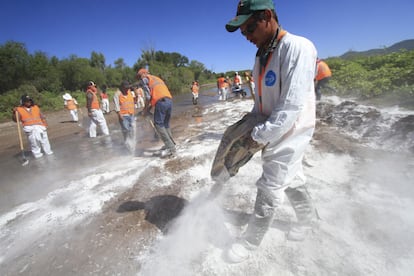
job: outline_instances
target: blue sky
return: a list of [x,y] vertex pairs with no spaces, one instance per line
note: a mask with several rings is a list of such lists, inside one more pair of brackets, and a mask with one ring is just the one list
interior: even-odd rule
[[[30,53],[41,51],[61,59],[74,55],[89,58],[93,50],[105,56],[107,66],[119,58],[123,58],[127,65],[132,66],[141,55],[141,50],[155,49],[156,51],[177,52],[192,60],[196,60],[204,64],[207,69],[217,72],[248,69],[252,68],[256,47],[245,39],[239,32],[228,33],[223,26],[235,15],[238,0],[212,0],[208,1],[190,0],[160,0],[156,1],[124,0],[3,0],[0,5],[0,44],[12,40],[24,43]],[[365,0],[330,1],[326,0],[305,0],[293,1],[274,1],[280,23],[289,32],[309,38],[315,45],[321,58],[341,55],[349,50],[360,51],[388,46],[405,39],[414,39],[414,0],[379,1]]]

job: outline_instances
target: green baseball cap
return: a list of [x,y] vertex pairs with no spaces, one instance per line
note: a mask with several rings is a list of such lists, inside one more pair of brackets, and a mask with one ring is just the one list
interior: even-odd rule
[[232,32],[236,31],[239,27],[251,17],[255,11],[265,10],[270,9],[270,10],[274,10],[274,5],[273,0],[240,0],[239,4],[238,4],[236,17],[235,17],[225,25],[226,29],[228,32]]

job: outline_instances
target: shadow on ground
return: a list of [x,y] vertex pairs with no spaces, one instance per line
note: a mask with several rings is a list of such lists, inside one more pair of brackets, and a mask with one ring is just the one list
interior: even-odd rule
[[129,212],[141,210],[145,210],[146,213],[145,220],[157,226],[165,235],[168,231],[168,227],[175,218],[178,217],[181,212],[188,203],[186,200],[172,195],[162,195],[153,197],[146,202],[134,201],[128,201],[123,203],[118,207],[117,212],[121,213],[125,212]]

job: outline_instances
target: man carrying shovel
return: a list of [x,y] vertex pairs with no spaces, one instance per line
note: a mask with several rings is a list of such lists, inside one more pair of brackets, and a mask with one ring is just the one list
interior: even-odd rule
[[42,149],[46,155],[50,155],[54,153],[51,149],[46,129],[47,125],[45,117],[41,112],[39,106],[35,105],[33,100],[27,95],[23,95],[20,102],[20,106],[13,108],[13,120],[19,124],[21,122],[23,126],[23,130],[26,134],[30,145],[32,154],[35,158],[39,158],[43,156]]
[[152,75],[144,68],[138,70],[137,75],[137,79],[141,80],[146,100],[145,107],[142,113],[145,117],[152,107],[154,107],[154,127],[161,140],[164,142],[164,146],[160,152],[160,157],[170,157],[174,155],[176,151],[175,144],[173,140],[169,124],[172,111],[172,95],[163,80],[156,76]]

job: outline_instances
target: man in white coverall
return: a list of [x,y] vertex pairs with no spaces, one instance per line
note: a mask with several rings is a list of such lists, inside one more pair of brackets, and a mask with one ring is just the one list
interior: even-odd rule
[[97,90],[96,86],[94,82],[90,81],[86,89],[86,106],[88,113],[90,123],[89,124],[89,136],[94,139],[97,135],[97,124],[101,128],[102,134],[109,137],[109,130],[107,125],[106,120],[101,109],[97,94]]
[[35,104],[32,98],[27,95],[22,95],[20,102],[20,106],[13,108],[13,115],[12,119],[19,124],[21,122],[23,126],[23,130],[27,136],[30,145],[33,156],[37,159],[43,156],[42,149],[47,156],[53,154],[47,133],[47,124],[46,119],[40,109],[38,105]]
[[302,169],[302,161],[305,150],[309,143],[313,134],[315,126],[315,106],[314,83],[317,53],[315,47],[308,39],[288,33],[279,24],[272,0],[241,0],[238,5],[236,17],[226,24],[227,31],[233,32],[240,28],[241,33],[258,48],[252,77],[256,80],[256,95],[253,113],[260,113],[269,117],[264,123],[259,123],[252,129],[250,145],[258,143],[264,146],[262,151],[263,171],[262,175],[257,182],[257,195],[254,210],[245,233],[240,240],[232,244],[227,251],[227,256],[230,262],[241,262],[248,258],[250,252],[258,247],[271,224],[276,208],[281,205],[286,194],[296,214],[297,222],[289,231],[287,238],[293,240],[302,240],[310,229],[312,220],[315,216],[315,211],[312,206],[310,197],[305,188],[305,179]]
[[62,96],[64,100],[64,106],[70,113],[74,122],[78,122],[79,119],[78,114],[78,108],[77,110],[78,103],[75,98],[74,98],[68,93],[66,93]]

